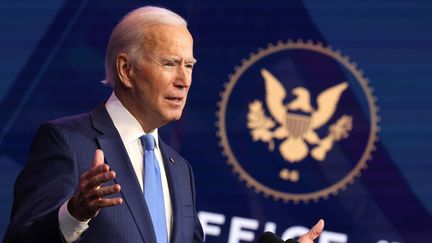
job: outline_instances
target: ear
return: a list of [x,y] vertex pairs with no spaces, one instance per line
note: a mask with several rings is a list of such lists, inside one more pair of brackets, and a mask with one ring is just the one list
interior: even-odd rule
[[128,55],[124,53],[119,53],[116,59],[116,65],[117,71],[119,78],[119,80],[125,87],[130,88],[132,87],[132,79],[131,81],[132,67],[133,67],[131,61],[128,56]]

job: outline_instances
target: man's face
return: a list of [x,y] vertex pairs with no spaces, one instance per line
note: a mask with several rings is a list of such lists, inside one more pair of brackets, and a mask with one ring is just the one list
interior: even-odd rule
[[180,27],[164,25],[157,25],[151,27],[145,40],[143,40],[144,49],[142,58],[138,62],[134,64],[130,77],[132,86],[131,91],[131,98],[137,118],[140,122],[144,121],[150,124],[148,128],[153,129],[180,118],[183,110],[191,83],[192,71],[193,66],[196,61],[193,57],[193,39],[186,27]]

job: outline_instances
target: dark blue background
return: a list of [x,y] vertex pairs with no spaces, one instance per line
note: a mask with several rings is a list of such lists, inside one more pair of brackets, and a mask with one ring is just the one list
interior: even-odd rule
[[[103,66],[105,47],[111,30],[122,16],[135,7],[150,4],[165,6],[184,16],[195,39],[195,56],[199,61],[194,72],[194,79],[186,110],[182,119],[162,129],[161,133],[165,140],[189,160],[194,168],[198,193],[198,210],[225,214],[226,220],[220,237],[208,237],[207,242],[227,242],[231,216],[259,219],[260,225],[257,234],[261,232],[266,221],[276,222],[278,235],[292,225],[309,226],[321,216],[327,220],[326,230],[348,234],[348,242],[376,242],[381,239],[397,242],[428,242],[432,234],[432,192],[430,188],[432,173],[430,154],[432,147],[432,94],[432,43],[432,4],[428,1],[276,1],[113,1],[78,1],[19,0],[0,2],[0,131],[0,238],[7,226],[12,199],[13,181],[25,162],[27,150],[38,124],[54,118],[88,111],[108,97],[111,90],[98,82],[104,78]],[[250,189],[232,173],[218,144],[216,121],[217,103],[224,84],[245,57],[270,43],[300,38],[320,41],[341,51],[360,67],[369,79],[379,106],[380,128],[377,150],[368,167],[353,185],[326,200],[304,204],[285,203],[266,198]]]

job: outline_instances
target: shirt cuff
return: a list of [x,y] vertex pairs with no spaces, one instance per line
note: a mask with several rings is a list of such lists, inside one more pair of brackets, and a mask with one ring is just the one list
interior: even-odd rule
[[73,217],[69,212],[67,208],[67,207],[69,200],[65,202],[64,202],[60,208],[58,214],[59,226],[64,238],[65,238],[66,242],[73,242],[79,239],[84,232],[89,228],[88,223],[90,219],[84,222],[78,220]]

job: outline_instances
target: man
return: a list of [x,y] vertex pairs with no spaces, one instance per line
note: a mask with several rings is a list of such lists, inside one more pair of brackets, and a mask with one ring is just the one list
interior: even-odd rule
[[[130,12],[114,29],[107,48],[106,61],[106,83],[113,86],[113,92],[109,99],[89,113],[48,122],[40,127],[33,141],[27,165],[16,181],[11,221],[4,242],[131,242],[186,243],[203,241],[203,233],[195,208],[195,189],[192,171],[189,163],[158,138],[158,128],[181,117],[191,83],[192,70],[196,61],[193,56],[193,40],[184,19],[169,10],[156,7],[143,7]],[[322,230],[323,225],[321,221],[313,230],[300,238],[302,243],[312,242]]]

